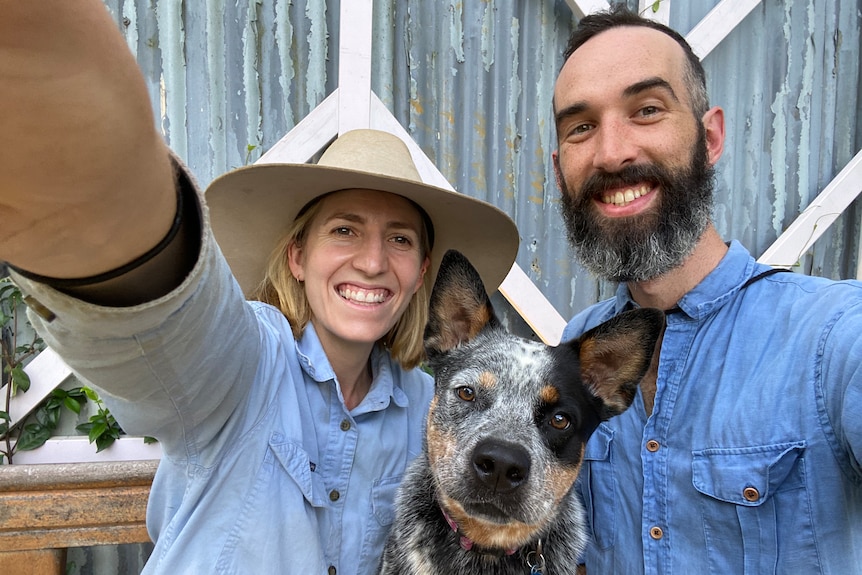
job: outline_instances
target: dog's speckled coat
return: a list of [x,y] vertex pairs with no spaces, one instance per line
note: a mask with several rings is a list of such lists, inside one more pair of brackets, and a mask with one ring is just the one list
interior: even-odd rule
[[[428,417],[424,453],[411,464],[396,499],[396,517],[382,559],[381,574],[441,575],[524,574],[540,561],[537,551],[540,540],[545,574],[576,573],[577,559],[586,544],[584,510],[572,488],[579,471],[586,442],[599,423],[628,408],[649,365],[665,320],[662,311],[643,309],[627,312],[584,334],[580,339],[552,347],[507,333],[499,323],[478,274],[462,255],[451,250],[443,259],[432,294],[425,342],[430,364],[435,373],[436,391]],[[442,508],[457,526],[457,534],[446,520]]]

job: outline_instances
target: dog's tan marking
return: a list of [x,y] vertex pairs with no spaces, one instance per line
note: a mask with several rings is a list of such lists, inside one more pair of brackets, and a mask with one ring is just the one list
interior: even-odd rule
[[505,549],[516,549],[528,543],[533,537],[535,533],[544,526],[540,524],[527,524],[519,522],[515,522],[505,525],[480,520],[468,515],[457,501],[444,497],[443,504],[450,516],[458,526],[459,532],[481,547]]
[[431,417],[429,417],[426,430],[427,445],[428,457],[432,467],[440,460],[450,458],[454,456],[456,452],[456,441],[454,435],[440,430],[434,423]]
[[[558,502],[562,500],[571,489],[581,469],[581,462],[576,465],[548,465],[545,470],[548,484],[554,501]],[[582,445],[579,461],[583,462],[584,448]]]
[[588,339],[581,344],[580,354],[582,378],[594,394],[603,399],[608,406],[613,407],[619,412],[624,411],[632,401],[635,388],[627,388],[625,384],[630,382],[635,383],[640,379],[641,373],[639,367],[645,360],[639,348],[633,347],[628,339],[620,337],[615,339],[597,340]]
[[483,387],[487,389],[493,389],[497,384],[497,378],[493,373],[485,371],[480,374],[478,378],[478,384]]
[[559,390],[555,387],[550,385],[546,385],[541,389],[540,393],[540,397],[542,401],[546,404],[556,404],[560,399],[560,395]]
[[431,310],[436,316],[437,332],[433,335],[428,336],[425,341],[425,345],[434,349],[445,351],[453,349],[462,343],[472,340],[491,320],[491,310],[484,306],[478,305],[471,294],[452,289],[451,293],[446,294],[446,299],[440,305],[440,310],[446,310],[446,317],[442,315],[439,310]]

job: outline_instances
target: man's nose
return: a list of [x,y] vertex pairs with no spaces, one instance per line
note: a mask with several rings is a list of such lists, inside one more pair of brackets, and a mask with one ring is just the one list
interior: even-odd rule
[[638,153],[638,147],[632,133],[621,121],[611,121],[603,123],[593,140],[595,145],[593,159],[593,168],[612,173],[616,172],[636,160]]

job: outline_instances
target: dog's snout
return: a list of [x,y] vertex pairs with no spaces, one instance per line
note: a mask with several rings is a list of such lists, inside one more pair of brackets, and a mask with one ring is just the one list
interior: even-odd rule
[[477,445],[473,453],[472,462],[475,475],[486,486],[499,493],[506,493],[514,491],[529,477],[531,462],[530,456],[526,449],[518,445],[494,440],[485,440]]

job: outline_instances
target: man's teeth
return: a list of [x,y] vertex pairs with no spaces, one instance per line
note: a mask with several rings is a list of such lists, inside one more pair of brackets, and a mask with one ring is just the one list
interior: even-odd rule
[[357,290],[343,289],[338,291],[342,298],[363,303],[382,303],[386,296],[382,293],[378,293],[362,290]]
[[638,188],[629,188],[624,191],[618,191],[613,194],[609,194],[602,196],[602,202],[606,204],[613,204],[621,207],[627,205],[636,199],[644,195],[648,192],[648,188],[645,185]]

